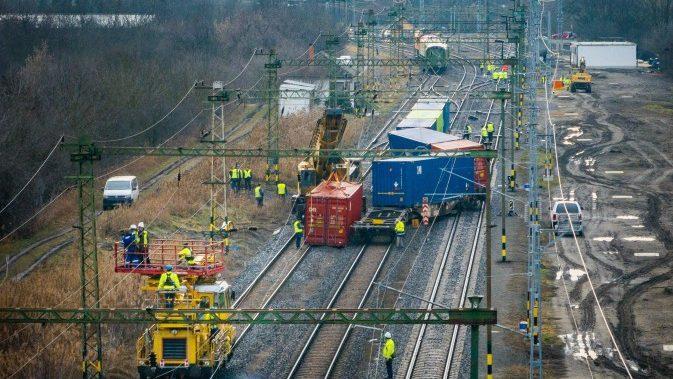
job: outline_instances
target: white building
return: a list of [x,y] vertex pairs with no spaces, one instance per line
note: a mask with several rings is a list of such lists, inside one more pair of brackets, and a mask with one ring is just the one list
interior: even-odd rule
[[636,52],[637,44],[630,42],[576,42],[571,44],[570,50],[571,52],[571,65],[578,66],[581,58],[585,59],[587,68],[637,68]]
[[279,104],[279,112],[281,112],[280,116],[288,116],[300,112],[310,111],[309,110],[316,97],[316,86],[317,85],[305,82],[292,80],[286,80],[280,85]]

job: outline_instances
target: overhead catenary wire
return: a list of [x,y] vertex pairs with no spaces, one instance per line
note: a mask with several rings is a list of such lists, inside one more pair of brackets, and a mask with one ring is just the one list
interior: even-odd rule
[[133,138],[138,136],[152,129],[158,125],[163,121],[177,109],[188,96],[192,91],[196,87],[192,84],[189,89],[172,109],[161,117],[160,119],[144,129],[128,136],[123,137],[114,139],[96,140],[93,142],[102,143],[119,142]]
[[35,178],[51,157],[60,144],[63,140],[64,136],[62,134],[58,139],[56,143],[50,151],[47,156],[39,166],[38,168],[24,185],[10,200],[1,210],[0,208],[0,214],[2,214],[21,194]]

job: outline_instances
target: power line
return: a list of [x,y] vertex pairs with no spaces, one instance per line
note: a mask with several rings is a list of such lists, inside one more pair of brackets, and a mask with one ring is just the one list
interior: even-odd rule
[[54,146],[51,150],[48,155],[38,168],[26,183],[2,209],[0,209],[0,214],[4,212],[19,196],[27,187],[37,175],[51,157],[54,152],[63,140],[64,136],[61,135]]
[[93,142],[102,143],[117,142],[133,138],[146,132],[150,130],[155,127],[164,120],[177,109],[180,105],[187,97],[196,86],[192,85],[182,98],[178,102],[172,109],[157,121],[151,125],[144,129],[138,132],[128,136],[115,139],[101,140],[97,140]]

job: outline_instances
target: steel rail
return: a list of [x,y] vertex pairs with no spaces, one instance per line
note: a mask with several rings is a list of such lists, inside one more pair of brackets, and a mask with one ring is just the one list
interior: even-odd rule
[[[280,290],[285,284],[308,254],[311,249],[311,246],[308,246],[300,255],[298,259],[294,263],[288,272],[283,277],[280,282],[259,308],[266,308],[276,296]],[[252,325],[247,325],[241,332],[238,336],[235,341],[232,345],[232,352],[234,349],[247,333],[251,326]],[[281,253],[285,251],[289,245],[288,243],[282,250]]]
[[[337,363],[339,357],[354,326],[349,325],[340,342],[325,375],[325,378],[330,377]],[[462,64],[463,74],[459,82],[456,86],[456,88],[462,88],[468,72],[466,68],[466,64]],[[370,287],[362,299],[358,308],[363,307],[369,295],[371,289]],[[451,242],[455,235],[457,220],[453,223],[449,239]],[[476,70],[476,66],[473,64],[475,74],[468,88],[473,86],[477,76]],[[410,97],[396,113],[396,116],[400,113],[406,104],[412,98]],[[380,267],[373,279],[371,285],[374,283],[380,269]],[[437,80],[433,83],[433,87],[441,78],[441,76],[437,76]],[[363,176],[365,176],[371,171],[371,166],[370,166]],[[387,142],[383,142],[376,146],[387,145]],[[385,128],[378,134],[382,134]],[[452,99],[455,93],[449,98]],[[445,255],[443,262],[444,263],[446,259]],[[447,247],[447,253],[450,248]],[[396,119],[394,116],[391,120]],[[383,263],[382,261],[381,266],[382,268]]]
[[[330,301],[327,308],[332,308],[337,302],[342,294],[343,290],[347,284],[365,252],[368,248],[372,248],[372,245],[364,245]],[[300,367],[304,362],[305,357],[315,340],[322,325],[318,324],[314,328],[287,377],[290,378],[295,376]],[[375,281],[379,274],[384,264],[386,263],[392,249],[392,244],[385,249],[384,254],[370,280],[365,291],[356,308],[362,308],[365,302],[374,286]],[[348,325],[341,339],[342,342],[353,325]]]
[[[483,219],[485,212],[485,202],[482,205],[477,226],[465,277],[462,288],[459,303],[460,308],[464,305],[467,298],[467,292],[469,288],[473,265],[478,245],[480,235],[483,224]],[[451,373],[452,368],[456,352],[456,347],[458,340],[458,327],[453,326],[452,337],[446,357],[444,370],[442,378],[447,379]],[[500,139],[504,136],[504,124],[499,126],[498,133],[496,137],[496,146],[500,143],[504,143],[504,139]],[[496,99],[492,99],[487,116],[487,121],[490,119]],[[496,160],[491,162],[491,172],[494,173]],[[492,186],[497,176],[492,173],[490,180]],[[486,232],[490,233],[490,228],[486,227]],[[485,252],[489,254],[492,252]],[[502,166],[500,169],[504,169]]]

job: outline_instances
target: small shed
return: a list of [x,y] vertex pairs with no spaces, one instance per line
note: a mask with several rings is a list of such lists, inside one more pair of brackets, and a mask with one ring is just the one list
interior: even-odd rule
[[279,112],[282,112],[281,116],[288,116],[300,112],[309,111],[312,104],[316,96],[315,92],[316,88],[315,84],[300,81],[290,80],[286,80],[280,85],[279,104]]
[[581,58],[585,59],[587,68],[637,68],[636,52],[637,44],[630,42],[619,42],[599,41],[597,42],[578,42],[572,43],[570,48],[571,54],[571,65],[578,66]]

